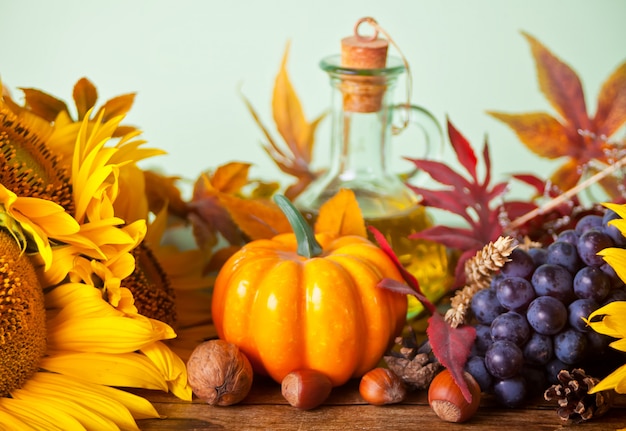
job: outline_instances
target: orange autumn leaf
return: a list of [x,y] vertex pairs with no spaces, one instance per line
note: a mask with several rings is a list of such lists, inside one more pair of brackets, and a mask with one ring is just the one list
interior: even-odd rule
[[289,226],[277,207],[268,203],[271,196],[278,188],[278,184],[251,180],[248,176],[251,164],[239,162],[229,162],[216,168],[213,172],[203,173],[195,182],[192,198],[188,204],[189,211],[188,218],[191,222],[196,243],[205,251],[213,253],[220,237],[228,243],[227,248],[234,251],[248,240],[271,237],[278,232],[288,231]]
[[135,93],[129,93],[112,98],[106,101],[104,105],[99,108],[98,113],[104,111],[103,121],[107,121],[112,118],[122,115],[126,115],[130,110],[134,102],[135,97]]
[[348,189],[342,189],[320,207],[319,214],[315,226],[315,233],[326,232],[337,236],[354,235],[367,237],[367,233],[363,216],[353,191]]
[[82,120],[90,109],[95,106],[98,96],[96,88],[90,81],[85,78],[81,78],[75,85],[73,91],[73,98],[77,109],[78,119]]
[[[15,106],[12,110],[23,109],[50,123],[55,122],[61,113],[65,113],[68,119],[72,119],[67,105],[63,100],[37,89],[31,88],[20,88],[24,95],[24,107]],[[91,81],[83,77],[75,83],[73,90],[73,99],[76,106],[77,118],[70,121],[81,122],[89,110],[95,107],[98,100],[97,89]],[[134,102],[135,93],[128,93],[109,99],[94,113],[92,118],[97,118],[103,110],[105,114],[101,121],[105,122],[116,116],[124,115],[130,111]],[[135,127],[127,125],[119,125],[112,136],[119,137],[134,131]]]
[[[557,113],[557,117],[546,113],[510,114],[492,111],[488,114],[508,125],[517,135],[521,142],[537,155],[552,159],[563,158],[564,162],[551,176],[550,180],[563,191],[568,190],[577,184],[584,171],[593,172],[592,161],[609,164],[619,145],[609,140],[626,122],[626,62],[622,63],[604,83],[600,91],[595,116],[588,115],[582,84],[576,72],[529,34],[523,33],[529,43],[536,66],[539,88]],[[602,183],[608,193],[614,193],[615,188],[611,180]]]
[[61,100],[40,90],[32,88],[20,88],[24,95],[24,102],[25,104],[23,108],[28,110],[37,116],[40,117],[49,122],[53,122],[59,113],[64,111],[69,112],[66,104]]
[[246,199],[227,194],[221,194],[219,197],[220,202],[228,211],[233,220],[241,230],[252,240],[265,239],[269,239],[280,233],[291,232],[291,227],[287,219],[278,206],[269,200],[261,199]]
[[219,166],[212,175],[211,182],[212,187],[218,191],[224,193],[238,193],[248,182],[248,175],[250,164],[238,162],[232,162]]
[[150,211],[156,214],[166,205],[169,213],[174,215],[182,219],[186,217],[189,211],[187,204],[182,198],[180,190],[176,184],[180,179],[179,177],[166,176],[150,170],[143,171],[145,183],[145,191]]
[[272,101],[272,114],[278,130],[292,152],[300,157],[302,161],[309,163],[311,159],[312,148],[308,145],[311,137],[311,126],[306,119],[299,99],[292,84],[287,71],[287,64],[289,49],[289,44],[287,44],[282,60],[280,68],[275,80]]
[[259,115],[248,100],[242,96],[245,103],[254,120],[260,128],[267,142],[263,144],[263,148],[283,172],[296,178],[296,182],[288,187],[284,193],[286,197],[292,200],[306,188],[319,174],[311,168],[315,132],[324,115],[322,114],[311,122],[307,121],[300,101],[288,75],[287,64],[289,44],[287,44],[275,81],[272,98],[272,114],[277,129],[285,144],[283,145],[278,143],[261,120]]

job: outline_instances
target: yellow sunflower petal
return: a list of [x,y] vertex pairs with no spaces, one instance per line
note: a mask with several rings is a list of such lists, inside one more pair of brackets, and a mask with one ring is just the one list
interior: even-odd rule
[[55,431],[84,431],[85,429],[78,420],[67,414],[49,406],[43,405],[34,407],[31,402],[20,400],[13,398],[0,398],[0,407],[4,408],[8,413],[14,415],[20,420],[28,424],[32,427],[38,430]]
[[622,219],[626,219],[626,205],[607,202],[608,203],[603,203],[602,205],[612,210],[619,215]]
[[[598,309],[589,315],[586,321],[594,330],[594,331],[617,338],[623,338],[626,334],[626,320],[622,317],[626,315],[626,301],[614,301]],[[592,321],[597,316],[604,316],[601,321]]]
[[599,382],[589,393],[594,393],[606,390],[615,389],[619,393],[626,393],[626,365],[623,365]]
[[623,351],[626,352],[626,338],[622,338],[620,339],[610,343],[609,346],[617,350]]
[[124,406],[131,414],[135,419],[158,418],[159,414],[148,400],[137,395],[118,389],[98,384],[93,384],[74,377],[63,376],[55,373],[42,373],[35,374],[34,379],[40,382],[51,384],[69,385],[68,380],[72,381],[71,386],[76,389],[88,391],[104,399],[114,400]]
[[104,395],[96,390],[99,385],[90,384],[86,384],[77,379],[53,373],[36,373],[29,383],[28,389],[29,391],[46,395],[50,397],[62,397],[69,400],[72,400],[84,407],[96,412],[103,417],[109,420],[121,429],[138,429],[135,421],[130,411],[121,403],[115,399]]
[[191,401],[192,397],[192,390],[188,383],[186,367],[185,363],[164,344],[161,342],[156,342],[140,350],[155,364],[165,378],[170,390],[174,395],[183,400]]
[[91,410],[77,403],[73,400],[69,400],[62,396],[52,396],[48,393],[44,394],[29,390],[28,385],[23,389],[17,390],[12,394],[15,399],[21,400],[39,408],[42,406],[46,406],[59,412],[61,412],[76,419],[85,429],[90,430],[114,431],[119,429],[112,421],[99,415],[96,411]]
[[24,422],[14,415],[4,410],[0,403],[0,430],[5,431],[11,431],[15,430],[30,431],[35,429]]
[[106,317],[93,317],[67,318],[61,321],[57,319],[49,324],[48,333],[48,345],[51,350],[111,353],[125,353],[138,350],[156,341],[172,338],[176,336],[175,332],[165,324],[155,320],[143,318],[135,318],[120,316],[108,316]]
[[626,281],[626,250],[618,248],[607,248],[600,251],[598,255],[602,256],[607,263],[613,268],[622,281]]
[[0,203],[4,206],[4,210],[18,223],[24,231],[30,234],[35,244],[46,269],[50,268],[52,261],[52,250],[49,241],[49,237],[63,236],[77,232],[79,227],[76,221],[59,205],[43,199],[28,197],[20,197],[0,184]]
[[101,292],[97,289],[81,283],[65,283],[54,288],[46,294],[46,308],[51,309],[58,308],[62,308],[60,312],[55,318],[57,320],[65,320],[71,318],[77,318],[99,316],[103,317],[110,316],[123,316],[122,312],[117,310],[102,298]]
[[52,355],[41,360],[41,368],[68,376],[78,378],[88,382],[110,386],[129,387],[160,390],[164,391],[168,390],[167,384],[160,372],[148,358],[138,353],[111,354],[89,353],[70,353],[56,352]]

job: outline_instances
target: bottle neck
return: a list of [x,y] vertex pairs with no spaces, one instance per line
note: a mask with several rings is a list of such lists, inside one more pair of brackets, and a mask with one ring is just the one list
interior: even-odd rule
[[383,77],[366,77],[367,81],[363,77],[331,76],[332,95],[331,128],[331,162],[329,174],[339,176],[342,180],[349,181],[359,180],[366,181],[388,175],[387,166],[389,155],[389,141],[391,137],[391,110],[389,100],[396,80]]
[[331,155],[327,171],[307,187],[298,197],[295,203],[304,212],[315,213],[323,203],[344,188],[353,190],[363,215],[367,219],[385,217],[414,208],[418,198],[400,179],[397,175],[388,170],[392,130],[391,126],[393,110],[392,105],[393,90],[397,78],[405,69],[397,65],[391,68],[366,70],[348,69],[337,65],[337,59],[331,58],[322,61],[322,68],[329,74],[332,91],[331,108]]

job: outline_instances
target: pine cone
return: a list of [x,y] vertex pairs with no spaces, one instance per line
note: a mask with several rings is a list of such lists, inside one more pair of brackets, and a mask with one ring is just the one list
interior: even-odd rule
[[411,337],[398,337],[396,340],[396,348],[384,357],[385,362],[390,370],[400,377],[403,382],[411,389],[424,389],[428,387],[435,376],[441,368],[441,364],[430,354],[431,350],[427,341],[420,347],[418,347],[415,339]]
[[548,401],[556,400],[558,403],[557,413],[562,420],[567,421],[572,421],[578,423],[600,416],[610,409],[613,394],[609,391],[604,391],[593,394],[587,394],[599,381],[599,379],[589,376],[581,369],[573,369],[571,372],[566,370],[561,370],[557,377],[560,383],[552,386],[545,391],[544,398]]

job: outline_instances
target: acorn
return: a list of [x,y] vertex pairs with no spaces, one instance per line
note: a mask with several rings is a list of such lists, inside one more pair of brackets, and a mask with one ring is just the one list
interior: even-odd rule
[[283,396],[292,406],[302,410],[309,410],[317,407],[323,403],[329,396],[332,390],[332,384],[329,378],[319,371],[307,369],[304,369],[291,372],[284,377],[281,383],[281,392]]
[[464,377],[472,396],[471,403],[466,400],[457,384],[448,369],[445,369],[434,378],[429,387],[428,396],[429,405],[439,418],[445,421],[458,423],[466,421],[475,415],[480,404],[481,396],[481,390],[479,385],[472,375],[464,371]]
[[398,403],[404,400],[407,394],[407,390],[401,378],[389,369],[380,367],[371,370],[364,375],[361,379],[359,387],[359,392],[364,400],[373,405],[381,405]]

